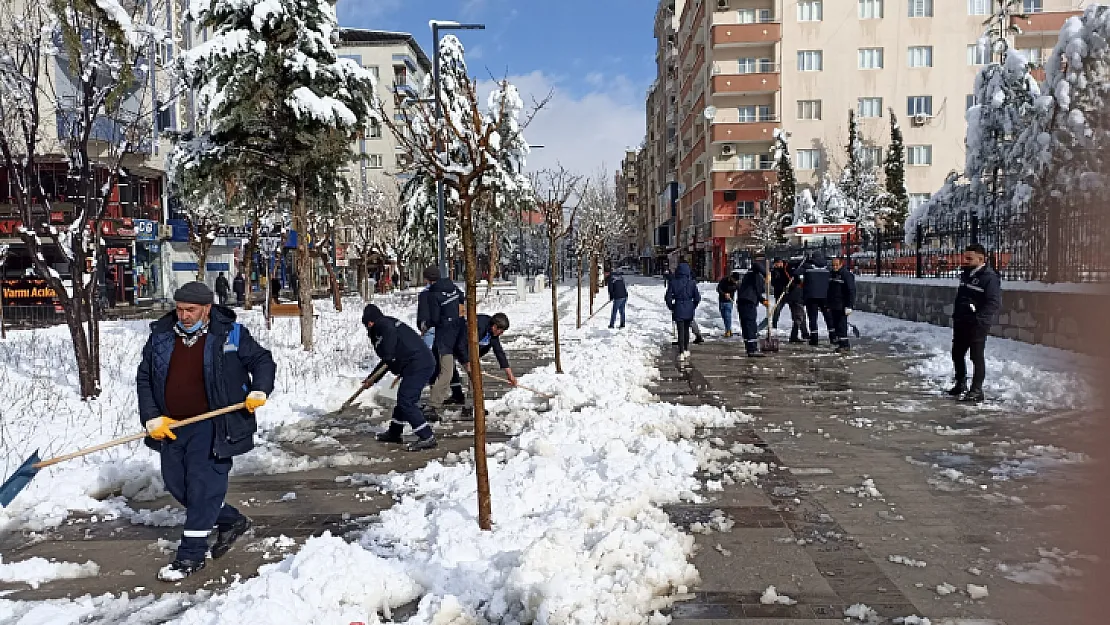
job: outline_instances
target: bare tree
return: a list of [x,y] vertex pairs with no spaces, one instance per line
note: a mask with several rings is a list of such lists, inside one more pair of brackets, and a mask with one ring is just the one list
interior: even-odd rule
[[[147,3],[127,3],[128,9],[113,1],[55,0],[51,2],[6,2],[0,5],[0,166],[6,170],[13,194],[12,200],[22,222],[19,234],[37,275],[48,282],[62,310],[72,338],[82,398],[92,398],[100,394],[99,312],[95,305],[102,246],[101,231],[113,191],[124,174],[123,163],[142,159],[153,153],[156,93],[152,49],[166,40],[164,33],[146,21],[147,14],[160,14]],[[58,270],[66,266],[69,279]]]
[[588,255],[590,276],[590,315],[594,313],[594,299],[600,288],[599,272],[609,249],[627,235],[630,229],[626,214],[619,204],[616,188],[616,180],[602,167],[592,179],[583,195],[578,234],[582,253]]
[[[563,373],[561,362],[561,349],[559,339],[559,317],[557,295],[558,287],[558,262],[557,253],[559,241],[571,235],[578,208],[577,202],[583,182],[583,177],[569,173],[561,164],[557,169],[538,172],[532,175],[532,183],[538,208],[543,215],[548,242],[549,263],[551,283],[551,299],[553,319],[553,336],[556,372]],[[568,205],[572,198],[577,198],[574,206]]]
[[400,254],[400,244],[402,233],[400,191],[394,178],[385,176],[368,177],[357,184],[352,198],[341,211],[340,220],[349,233],[348,244],[358,258],[357,278],[359,282],[359,292],[365,301],[369,299],[368,284],[370,263],[374,257],[396,257],[401,272],[405,261]]

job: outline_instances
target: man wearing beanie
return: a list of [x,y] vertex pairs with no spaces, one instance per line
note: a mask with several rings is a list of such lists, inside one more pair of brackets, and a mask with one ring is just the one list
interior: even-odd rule
[[[136,379],[140,418],[148,432],[147,445],[160,453],[162,474],[167,490],[187,510],[183,534],[174,562],[160,569],[159,580],[177,582],[204,567],[210,533],[215,527],[218,536],[211,549],[212,558],[221,558],[251,526],[251,520],[224,502],[233,457],[251,450],[256,426],[254,411],[265,403],[274,386],[276,366],[269,351],[259,345],[230,309],[213,305],[214,292],[201,282],[189,282],[175,292],[176,309],[151,324],[151,334],[144,347]],[[172,422],[243,402],[245,409],[172,429]]]
[[424,272],[425,279],[431,282],[432,278],[438,278],[431,285],[428,294],[428,325],[436,330],[433,346],[438,366],[434,383],[430,393],[428,417],[436,420],[450,394],[451,379],[455,369],[454,349],[459,334],[464,332],[465,327],[460,314],[460,306],[465,303],[465,296],[450,279],[442,277],[437,268],[429,267]]
[[364,308],[362,322],[381,362],[362,384],[366,389],[387,370],[402,379],[397,394],[397,401],[388,430],[376,435],[376,439],[381,442],[401,444],[404,424],[409,424],[418,440],[407,445],[405,450],[418,451],[435,448],[437,443],[432,430],[419,406],[421,392],[434,374],[435,364],[432,354],[417,333],[409,326],[394,318],[385,316],[377,306],[370,304]]

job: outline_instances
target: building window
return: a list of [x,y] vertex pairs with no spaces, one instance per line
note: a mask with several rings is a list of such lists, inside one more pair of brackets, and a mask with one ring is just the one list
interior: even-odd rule
[[753,217],[755,214],[755,201],[743,200],[741,201],[737,201],[736,208],[738,217]]
[[978,106],[980,103],[979,98],[977,94],[967,94],[965,101],[965,111],[970,109],[974,106]]
[[739,23],[743,24],[760,23],[769,23],[773,21],[772,11],[769,9],[738,9]]
[[374,169],[380,169],[384,168],[384,156],[380,154],[367,154],[367,164],[369,168]]
[[933,17],[933,0],[908,0],[908,16],[912,18],[919,17]]
[[881,19],[883,16],[883,0],[859,0],[858,6],[859,8],[859,19]]
[[798,170],[815,170],[819,168],[820,164],[820,151],[816,149],[800,149],[796,151],[796,165]]
[[820,120],[822,117],[822,111],[821,100],[799,100],[797,103],[797,120]]
[[933,67],[933,46],[913,46],[908,49],[908,63],[909,67],[914,68]]
[[931,198],[931,194],[927,193],[910,193],[908,196],[909,204],[909,208],[911,212],[917,209]]
[[858,115],[862,118],[875,118],[882,117],[883,113],[882,97],[866,97],[858,99]]
[[883,48],[862,48],[858,50],[858,65],[859,69],[881,69],[883,66]]
[[823,4],[821,0],[800,0],[797,5],[798,21],[802,22],[811,21],[821,21],[823,16]]
[[821,71],[823,67],[823,54],[821,50],[800,50],[797,54],[798,71]]
[[759,170],[770,170],[775,169],[775,160],[771,154],[760,154],[759,159]]
[[882,163],[882,147],[863,147],[860,151],[860,161],[862,166],[866,168],[872,168],[879,167]]
[[979,44],[972,44],[967,46],[967,61],[969,66],[984,65],[990,62],[990,53],[987,46]]
[[988,15],[989,13],[991,4],[990,0],[967,0],[968,10],[968,15]]
[[932,145],[915,145],[908,147],[907,154],[907,164],[915,166],[927,166],[932,165]]
[[368,128],[368,132],[367,136],[372,139],[378,139],[382,138],[382,125],[380,121],[376,120],[371,120]]
[[1043,65],[1043,50],[1039,48],[1029,48],[1025,49],[1021,49],[1020,53],[1026,57],[1027,62],[1035,66],[1039,67]]
[[757,120],[756,105],[748,105],[746,106],[742,106],[738,108],[738,121],[742,123],[753,122]]
[[907,112],[909,116],[921,115],[932,116],[933,112],[932,107],[932,96],[909,96]]
[[1043,0],[1023,0],[1023,13],[1038,13],[1043,11]]
[[759,160],[757,154],[738,154],[739,165],[739,169],[747,171],[758,169]]
[[376,83],[379,79],[380,74],[378,66],[367,66],[365,69],[369,71],[373,76]]

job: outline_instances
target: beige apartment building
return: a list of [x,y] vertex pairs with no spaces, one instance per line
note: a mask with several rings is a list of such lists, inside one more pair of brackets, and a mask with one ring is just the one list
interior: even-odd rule
[[[680,197],[671,225],[675,240],[661,245],[655,236],[655,255],[665,251],[672,266],[679,256],[687,258],[701,277],[720,277],[736,254],[753,249],[752,223],[775,182],[771,149],[776,129],[787,131],[799,186],[815,187],[826,172],[835,175],[843,164],[849,111],[856,110],[870,161],[880,166],[889,140],[889,111],[898,115],[906,147],[906,182],[912,203],[924,202],[964,160],[965,111],[974,103],[973,86],[976,72],[992,58],[979,43],[993,0],[693,0],[683,4],[663,1],[657,10],[656,39],[661,61],[672,56],[671,38],[677,46],[677,65],[659,62],[660,74],[648,96],[648,136],[644,149],[654,176],[644,190],[661,204],[669,180],[677,181]],[[1023,33],[1010,43],[1038,64],[1054,46],[1060,26],[1086,3],[1076,0],[1023,0],[1027,17],[1015,20]],[[671,180],[666,142],[676,133],[678,166]],[[667,118],[670,92],[664,85],[679,83],[674,121]],[[658,228],[666,211],[656,211],[653,225]]]

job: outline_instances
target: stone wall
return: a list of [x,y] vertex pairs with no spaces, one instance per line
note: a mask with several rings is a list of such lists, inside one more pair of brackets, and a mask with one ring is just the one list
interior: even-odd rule
[[[992,329],[992,335],[1081,352],[1094,353],[1094,342],[1090,339],[1106,325],[1105,317],[1110,308],[1110,295],[1091,292],[1053,292],[1045,290],[1020,290],[1011,288],[1003,281],[1002,307],[997,324]],[[857,310],[877,313],[901,319],[949,327],[957,288],[954,279],[952,286],[922,283],[857,280]]]

